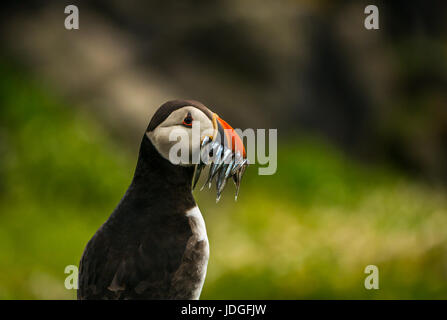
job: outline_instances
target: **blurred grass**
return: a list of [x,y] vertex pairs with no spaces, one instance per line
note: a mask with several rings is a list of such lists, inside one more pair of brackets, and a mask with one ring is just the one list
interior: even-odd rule
[[[234,299],[355,298],[447,298],[447,202],[444,191],[412,181],[389,169],[367,167],[348,160],[336,150],[317,140],[296,138],[280,143],[277,174],[270,176],[258,176],[256,166],[250,167],[245,176],[238,202],[233,201],[233,187],[228,186],[220,203],[214,204],[214,191],[195,192],[207,224],[211,253],[202,299]],[[64,266],[78,263],[85,244],[114,208],[130,183],[136,159],[136,154],[127,154],[93,118],[48,91],[47,87],[15,67],[4,63],[0,67],[0,215],[0,299],[69,299],[75,297],[75,293],[64,288]],[[380,290],[365,291],[363,270],[370,263],[380,268]]]

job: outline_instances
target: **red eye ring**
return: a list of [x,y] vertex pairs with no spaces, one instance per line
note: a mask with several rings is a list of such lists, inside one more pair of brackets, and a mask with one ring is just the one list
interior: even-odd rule
[[183,120],[182,124],[185,126],[191,127],[192,125],[193,119],[191,115],[191,113],[188,113],[184,120]]

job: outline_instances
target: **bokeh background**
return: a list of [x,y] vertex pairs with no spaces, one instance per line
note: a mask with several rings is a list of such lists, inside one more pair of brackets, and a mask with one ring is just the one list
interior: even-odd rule
[[[292,0],[164,1],[75,0],[71,1],[2,1],[0,22],[0,299],[73,299],[76,292],[64,289],[65,266],[78,264],[85,244],[116,206],[131,181],[140,141],[149,120],[159,104],[178,97],[200,100],[237,128],[278,128],[278,172],[271,176],[258,176],[255,165],[246,172],[238,202],[233,202],[233,186],[227,187],[220,203],[214,204],[215,191],[194,191],[207,224],[211,255],[202,299],[298,299],[302,298],[343,299],[447,299],[447,1],[296,1]],[[363,27],[366,4],[376,4],[380,11],[380,31],[368,31]],[[75,3],[80,11],[80,30],[67,31],[64,27],[64,7]],[[380,290],[364,290],[365,267],[371,263],[380,269]]]

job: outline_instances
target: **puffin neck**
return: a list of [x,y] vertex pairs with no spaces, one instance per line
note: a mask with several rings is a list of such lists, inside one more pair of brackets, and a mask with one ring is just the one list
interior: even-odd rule
[[175,187],[176,189],[181,188],[186,192],[191,193],[191,184],[194,171],[194,166],[186,167],[172,164],[166,159],[161,156],[147,136],[144,135],[141,143],[138,160],[132,184],[136,187],[140,187],[146,189],[159,189],[165,187]]

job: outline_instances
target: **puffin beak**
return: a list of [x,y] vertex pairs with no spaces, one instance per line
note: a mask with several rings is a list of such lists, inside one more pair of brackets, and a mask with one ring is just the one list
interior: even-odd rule
[[219,201],[222,192],[226,184],[228,178],[232,177],[236,187],[235,201],[237,199],[241,180],[248,164],[246,157],[246,152],[241,138],[230,125],[216,114],[213,114],[214,137],[206,137],[202,140],[201,147],[201,162],[196,166],[193,179],[193,187],[194,189],[200,176],[202,170],[206,165],[210,164],[208,178],[201,190],[207,185],[211,188],[213,178],[216,178],[216,185],[217,193],[216,202]]
[[242,140],[232,127],[225,121],[221,118],[215,114],[216,118],[217,126],[218,133],[222,140],[222,143],[235,154],[238,153],[245,158],[246,154],[244,146]]

